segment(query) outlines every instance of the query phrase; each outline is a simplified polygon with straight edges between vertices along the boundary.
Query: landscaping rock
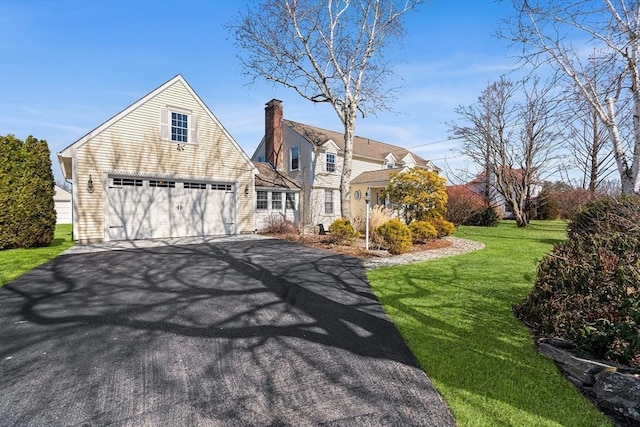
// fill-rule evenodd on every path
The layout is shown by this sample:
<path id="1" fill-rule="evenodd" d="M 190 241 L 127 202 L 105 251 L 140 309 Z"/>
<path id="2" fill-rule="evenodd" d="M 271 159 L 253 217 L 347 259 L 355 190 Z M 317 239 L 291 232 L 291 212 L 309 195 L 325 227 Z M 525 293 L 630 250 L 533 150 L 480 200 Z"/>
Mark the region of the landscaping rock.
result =
<path id="1" fill-rule="evenodd" d="M 640 423 L 640 378 L 636 376 L 617 372 L 604 371 L 599 373 L 595 376 L 595 382 L 593 389 L 599 404 L 604 407 L 608 408 L 633 420 Z"/>
<path id="2" fill-rule="evenodd" d="M 616 368 L 606 364 L 591 360 L 580 358 L 575 356 L 563 348 L 559 348 L 541 341 L 538 347 L 538 351 L 542 354 L 556 361 L 559 367 L 569 375 L 586 385 L 592 385 L 595 380 L 594 375 L 604 370 L 616 370 Z"/>

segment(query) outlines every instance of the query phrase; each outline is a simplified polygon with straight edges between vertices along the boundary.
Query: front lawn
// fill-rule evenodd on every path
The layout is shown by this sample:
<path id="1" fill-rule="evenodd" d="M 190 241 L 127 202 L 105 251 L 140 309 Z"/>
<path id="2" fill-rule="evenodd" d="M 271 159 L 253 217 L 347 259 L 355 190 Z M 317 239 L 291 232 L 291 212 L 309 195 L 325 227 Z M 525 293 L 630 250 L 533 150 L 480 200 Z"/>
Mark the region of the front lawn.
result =
<path id="1" fill-rule="evenodd" d="M 517 229 L 515 223 L 504 221 L 497 228 L 461 227 L 454 236 L 484 242 L 487 248 L 473 253 L 416 264 L 368 271 L 368 278 L 376 294 L 425 371 L 449 405 L 460 426 L 609 426 L 608 419 L 559 374 L 553 362 L 537 354 L 530 332 L 512 313 L 512 305 L 523 300 L 534 284 L 537 262 L 552 249 L 552 244 L 565 238 L 565 222 L 534 221 L 528 229 Z"/>
<path id="2" fill-rule="evenodd" d="M 0 251 L 0 287 L 38 266 L 54 258 L 62 252 L 73 245 L 71 238 L 71 232 L 72 228 L 71 224 L 56 225 L 54 239 L 50 246 L 41 248 L 23 249 L 12 249 Z"/>

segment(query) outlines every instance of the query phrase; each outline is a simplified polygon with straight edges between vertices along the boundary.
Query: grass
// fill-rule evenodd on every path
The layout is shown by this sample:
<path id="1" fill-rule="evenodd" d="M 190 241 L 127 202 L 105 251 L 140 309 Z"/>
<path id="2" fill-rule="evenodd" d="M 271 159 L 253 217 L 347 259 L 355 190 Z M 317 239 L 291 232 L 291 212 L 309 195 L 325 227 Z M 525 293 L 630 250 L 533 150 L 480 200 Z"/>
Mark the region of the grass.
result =
<path id="1" fill-rule="evenodd" d="M 56 226 L 54 238 L 50 246 L 46 247 L 26 249 L 11 249 L 0 251 L 0 288 L 16 278 L 38 266 L 54 258 L 62 252 L 73 245 L 71 238 L 71 232 L 72 228 L 71 224 L 62 224 Z"/>
<path id="2" fill-rule="evenodd" d="M 469 254 L 404 266 L 386 268 L 370 271 L 368 277 L 373 289 L 423 368 L 450 407 L 459 426 L 610 426 L 608 419 L 559 374 L 553 362 L 537 353 L 530 331 L 513 316 L 512 305 L 522 301 L 534 285 L 537 264 L 555 243 L 564 239 L 566 223 L 560 222 L 534 222 L 527 229 L 518 229 L 513 222 L 502 222 L 497 228 L 460 227 L 455 236 L 485 243 L 486 249 Z"/>

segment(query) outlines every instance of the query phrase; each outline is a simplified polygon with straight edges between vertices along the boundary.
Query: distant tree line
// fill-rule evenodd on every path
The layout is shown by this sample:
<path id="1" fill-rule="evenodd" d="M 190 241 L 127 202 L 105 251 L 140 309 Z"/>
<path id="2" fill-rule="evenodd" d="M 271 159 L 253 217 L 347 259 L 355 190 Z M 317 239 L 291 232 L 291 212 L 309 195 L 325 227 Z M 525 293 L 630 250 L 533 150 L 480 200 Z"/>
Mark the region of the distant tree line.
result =
<path id="1" fill-rule="evenodd" d="M 51 166 L 50 151 L 46 141 L 30 136 L 24 141 L 17 138 L 12 134 L 0 137 L 0 249 L 39 247 L 48 245 L 53 241 L 56 219 L 56 215 L 53 198 L 54 194 L 54 178 Z"/>

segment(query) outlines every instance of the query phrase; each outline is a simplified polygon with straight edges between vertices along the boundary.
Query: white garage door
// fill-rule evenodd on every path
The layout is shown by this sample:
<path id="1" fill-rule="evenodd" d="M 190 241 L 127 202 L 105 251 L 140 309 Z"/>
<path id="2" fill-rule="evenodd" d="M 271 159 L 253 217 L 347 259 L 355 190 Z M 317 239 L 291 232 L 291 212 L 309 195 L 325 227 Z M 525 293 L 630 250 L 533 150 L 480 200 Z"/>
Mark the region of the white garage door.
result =
<path id="1" fill-rule="evenodd" d="M 234 185 L 227 183 L 220 183 L 201 181 L 186 181 L 155 178 L 109 177 L 107 196 L 107 207 L 105 211 L 106 240 L 128 240 L 157 238 L 235 234 L 235 214 L 236 216 Z"/>

